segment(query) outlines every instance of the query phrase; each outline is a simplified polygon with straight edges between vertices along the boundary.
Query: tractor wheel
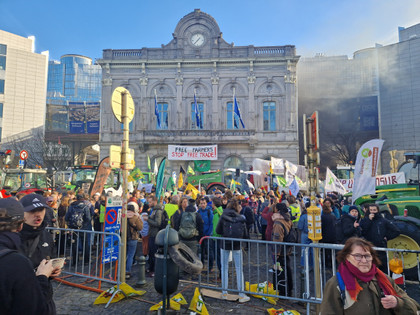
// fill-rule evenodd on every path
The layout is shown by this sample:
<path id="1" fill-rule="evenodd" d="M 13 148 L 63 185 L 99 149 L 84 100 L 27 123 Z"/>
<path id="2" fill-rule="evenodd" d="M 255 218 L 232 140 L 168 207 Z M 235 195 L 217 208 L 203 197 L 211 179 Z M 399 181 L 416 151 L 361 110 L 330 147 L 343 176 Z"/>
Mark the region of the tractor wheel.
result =
<path id="1" fill-rule="evenodd" d="M 393 248 L 411 250 L 415 250 L 420 251 L 420 226 L 407 222 L 397 220 L 393 222 L 400 230 L 401 234 L 396 238 L 389 240 L 387 244 L 388 248 Z M 418 268 L 417 270 L 418 259 L 416 254 L 407 253 L 403 255 L 404 268 L 404 272 L 406 279 L 413 280 L 418 280 Z M 392 254 L 390 254 L 389 259 L 393 258 Z"/>
<path id="2" fill-rule="evenodd" d="M 226 187 L 223 186 L 218 184 L 214 184 L 216 185 L 213 185 L 207 188 L 206 193 L 208 195 L 212 195 L 214 190 L 218 190 L 217 189 L 223 192 L 225 191 Z"/>

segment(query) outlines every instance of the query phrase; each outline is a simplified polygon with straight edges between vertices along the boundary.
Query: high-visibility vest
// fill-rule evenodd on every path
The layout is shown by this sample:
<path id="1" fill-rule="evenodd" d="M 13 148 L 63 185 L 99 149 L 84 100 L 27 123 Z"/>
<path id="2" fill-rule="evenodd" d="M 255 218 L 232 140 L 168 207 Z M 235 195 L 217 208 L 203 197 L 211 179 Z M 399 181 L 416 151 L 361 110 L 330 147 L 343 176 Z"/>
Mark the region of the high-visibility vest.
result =
<path id="1" fill-rule="evenodd" d="M 299 205 L 295 206 L 293 205 L 289 205 L 289 208 L 290 206 L 292 216 L 293 216 L 297 217 L 291 222 L 298 222 L 301 215 L 300 207 Z"/>

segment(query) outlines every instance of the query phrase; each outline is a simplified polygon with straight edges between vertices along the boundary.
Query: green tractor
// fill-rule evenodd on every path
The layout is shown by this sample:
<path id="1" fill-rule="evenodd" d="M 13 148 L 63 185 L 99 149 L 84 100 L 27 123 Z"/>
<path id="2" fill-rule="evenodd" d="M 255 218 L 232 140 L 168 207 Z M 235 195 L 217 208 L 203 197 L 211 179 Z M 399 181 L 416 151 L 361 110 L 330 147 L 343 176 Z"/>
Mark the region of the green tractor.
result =
<path id="1" fill-rule="evenodd" d="M 362 205 L 366 203 L 377 203 L 379 206 L 384 217 L 393 220 L 393 223 L 400 229 L 401 233 L 397 238 L 388 241 L 388 247 L 393 248 L 420 251 L 420 205 L 419 180 L 410 180 L 405 184 L 398 184 L 377 186 L 375 195 L 366 195 L 359 198 L 355 201 L 355 205 Z M 420 254 L 404 254 L 404 262 L 405 268 L 404 273 L 408 279 L 418 279 L 418 273 L 417 266 L 420 259 Z M 420 168 L 420 165 L 415 166 Z M 391 260 L 393 257 L 389 257 Z"/>
<path id="2" fill-rule="evenodd" d="M 207 194 L 212 194 L 214 189 L 218 189 L 222 191 L 223 193 L 226 188 L 226 186 L 223 181 L 223 172 L 221 171 L 210 171 L 206 172 L 202 172 L 201 175 L 189 175 L 187 178 L 188 183 L 191 183 L 193 186 L 198 187 L 200 186 L 205 188 Z"/>

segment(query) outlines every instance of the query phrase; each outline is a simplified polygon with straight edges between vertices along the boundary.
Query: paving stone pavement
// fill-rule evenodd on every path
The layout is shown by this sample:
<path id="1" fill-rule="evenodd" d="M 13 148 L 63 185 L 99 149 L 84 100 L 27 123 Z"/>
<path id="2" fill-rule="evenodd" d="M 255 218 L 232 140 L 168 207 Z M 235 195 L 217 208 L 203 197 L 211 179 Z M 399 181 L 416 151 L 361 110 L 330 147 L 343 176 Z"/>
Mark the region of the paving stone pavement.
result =
<path id="1" fill-rule="evenodd" d="M 136 276 L 126 282 L 135 289 L 147 291 L 144 295 L 131 298 L 125 299 L 116 303 L 111 303 L 107 309 L 104 308 L 105 305 L 93 305 L 94 300 L 98 297 L 99 293 L 85 290 L 70 286 L 54 281 L 54 298 L 57 309 L 57 314 L 67 314 L 71 315 L 82 314 L 152 314 L 157 312 L 149 312 L 149 308 L 153 305 L 158 303 L 162 300 L 162 296 L 154 290 L 153 278 L 147 278 L 148 283 L 142 287 L 135 287 Z M 267 309 L 274 306 L 265 301 L 252 297 L 250 301 L 246 303 L 231 302 L 208 297 L 204 297 L 205 304 L 210 315 L 215 314 L 267 314 Z M 188 305 L 183 305 L 178 314 L 190 314 L 188 307 L 193 296 L 195 288 L 198 287 L 198 282 L 186 281 L 181 280 L 178 286 L 178 290 L 174 294 L 181 292 L 188 303 Z M 284 300 L 279 300 L 276 308 L 300 309 L 303 312 L 303 306 L 292 304 Z"/>

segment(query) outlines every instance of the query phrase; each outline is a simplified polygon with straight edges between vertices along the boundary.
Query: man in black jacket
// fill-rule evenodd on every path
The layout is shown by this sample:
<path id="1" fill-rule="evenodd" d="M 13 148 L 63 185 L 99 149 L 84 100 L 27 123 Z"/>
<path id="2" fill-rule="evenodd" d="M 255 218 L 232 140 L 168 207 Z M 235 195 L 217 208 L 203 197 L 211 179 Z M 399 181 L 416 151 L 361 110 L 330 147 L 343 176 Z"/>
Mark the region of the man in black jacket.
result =
<path id="1" fill-rule="evenodd" d="M 47 226 L 45 219 L 47 209 L 51 209 L 47 204 L 47 200 L 43 196 L 36 194 L 29 194 L 20 199 L 20 202 L 24 208 L 24 222 L 23 227 L 20 233 L 22 243 L 21 247 L 24 255 L 32 262 L 33 269 L 37 266 L 45 259 L 50 260 L 53 256 L 54 243 L 51 233 L 45 229 Z M 46 296 L 47 298 L 48 309 L 47 314 L 55 314 L 55 304 L 53 300 L 53 288 L 51 284 L 51 278 L 48 279 L 49 290 Z M 57 276 L 61 273 L 59 270 L 51 276 Z"/>
<path id="2" fill-rule="evenodd" d="M 19 252 L 21 245 L 21 240 L 18 233 L 21 230 L 24 219 L 24 210 L 21 204 L 16 200 L 11 197 L 6 199 L 0 199 L 0 306 L 1 314 L 49 314 L 47 300 L 45 296 L 48 295 L 49 289 L 48 278 L 57 271 L 52 265 L 51 261 L 42 260 L 35 273 L 31 262 Z"/>
<path id="3" fill-rule="evenodd" d="M 364 218 L 361 220 L 360 225 L 362 232 L 363 237 L 374 244 L 374 246 L 379 247 L 387 248 L 387 241 L 397 237 L 400 235 L 400 230 L 390 221 L 384 218 L 379 211 L 379 206 L 376 204 L 370 204 Z M 382 264 L 379 268 L 386 274 L 388 270 L 388 265 L 386 256 L 386 252 L 382 251 L 378 251 L 378 255 L 380 260 L 381 260 Z"/>

